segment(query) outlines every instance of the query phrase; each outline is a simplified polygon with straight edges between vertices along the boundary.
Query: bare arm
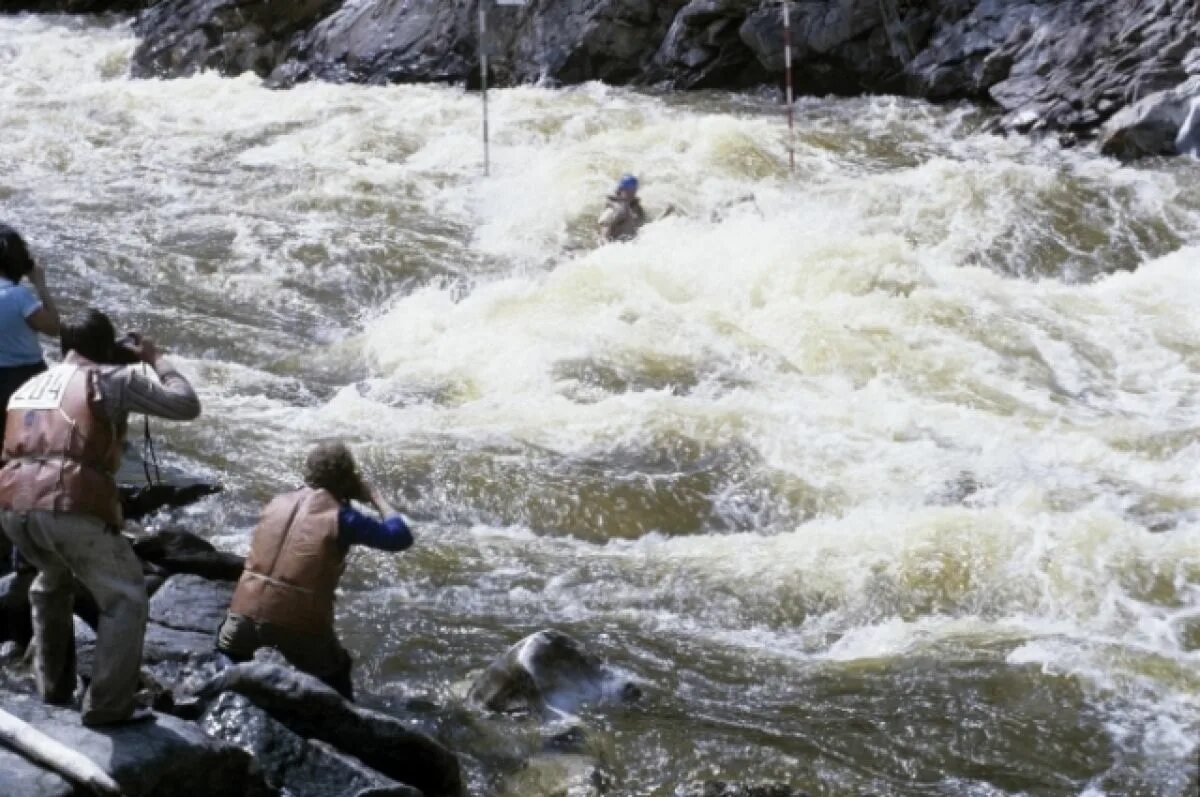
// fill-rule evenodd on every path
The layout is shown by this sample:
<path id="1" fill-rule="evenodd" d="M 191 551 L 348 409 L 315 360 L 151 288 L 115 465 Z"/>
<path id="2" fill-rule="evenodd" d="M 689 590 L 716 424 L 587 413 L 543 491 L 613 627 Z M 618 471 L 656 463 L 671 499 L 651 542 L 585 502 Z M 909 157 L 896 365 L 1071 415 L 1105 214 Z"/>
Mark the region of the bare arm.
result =
<path id="1" fill-rule="evenodd" d="M 364 485 L 364 491 L 367 495 L 371 504 L 376 508 L 381 517 L 386 518 L 399 514 L 395 508 L 385 499 L 380 491 L 373 485 Z"/>
<path id="2" fill-rule="evenodd" d="M 46 285 L 44 269 L 39 265 L 35 265 L 29 276 L 30 281 L 42 304 L 41 308 L 26 318 L 27 324 L 36 331 L 51 336 L 59 336 L 61 320 L 54 300 Z"/>

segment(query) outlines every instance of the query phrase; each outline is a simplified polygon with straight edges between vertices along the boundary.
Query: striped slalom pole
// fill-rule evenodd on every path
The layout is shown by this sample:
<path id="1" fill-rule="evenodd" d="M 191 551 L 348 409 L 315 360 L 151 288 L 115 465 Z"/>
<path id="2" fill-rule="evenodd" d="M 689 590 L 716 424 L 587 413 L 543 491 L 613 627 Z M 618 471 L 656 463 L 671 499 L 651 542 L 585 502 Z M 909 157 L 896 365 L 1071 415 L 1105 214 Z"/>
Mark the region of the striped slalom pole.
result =
<path id="1" fill-rule="evenodd" d="M 485 176 L 490 176 L 489 110 L 488 105 L 488 48 L 486 40 L 487 32 L 486 0 L 479 0 L 479 36 L 481 85 L 483 116 L 482 129 L 484 158 L 484 170 Z"/>
<path id="2" fill-rule="evenodd" d="M 795 132 L 794 109 L 793 58 L 792 32 L 790 14 L 790 0 L 781 0 L 783 8 L 785 54 L 787 115 L 789 132 L 789 164 L 790 170 L 794 175 L 795 167 Z"/>

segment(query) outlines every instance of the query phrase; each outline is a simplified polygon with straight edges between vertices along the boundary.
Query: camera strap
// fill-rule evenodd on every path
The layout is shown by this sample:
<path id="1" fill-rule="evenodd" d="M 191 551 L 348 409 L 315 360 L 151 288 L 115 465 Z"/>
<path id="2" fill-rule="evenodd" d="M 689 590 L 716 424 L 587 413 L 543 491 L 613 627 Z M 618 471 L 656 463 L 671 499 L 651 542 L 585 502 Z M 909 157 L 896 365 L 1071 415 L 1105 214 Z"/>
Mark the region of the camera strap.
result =
<path id="1" fill-rule="evenodd" d="M 143 460 L 143 466 L 148 486 L 160 484 L 162 480 L 152 435 L 150 429 L 149 416 L 144 415 Z M 152 463 L 154 467 L 154 474 L 152 478 L 150 467 Z"/>

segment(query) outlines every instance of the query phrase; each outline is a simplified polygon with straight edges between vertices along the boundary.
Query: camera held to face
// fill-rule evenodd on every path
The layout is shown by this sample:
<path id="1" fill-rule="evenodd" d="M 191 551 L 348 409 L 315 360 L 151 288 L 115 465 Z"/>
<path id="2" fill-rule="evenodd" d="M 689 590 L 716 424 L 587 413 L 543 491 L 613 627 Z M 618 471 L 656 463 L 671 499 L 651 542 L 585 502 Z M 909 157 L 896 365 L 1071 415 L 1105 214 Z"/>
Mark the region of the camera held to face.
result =
<path id="1" fill-rule="evenodd" d="M 141 335 L 136 332 L 128 332 L 115 341 L 113 349 L 113 364 L 124 365 L 131 365 L 143 361 L 140 351 Z"/>

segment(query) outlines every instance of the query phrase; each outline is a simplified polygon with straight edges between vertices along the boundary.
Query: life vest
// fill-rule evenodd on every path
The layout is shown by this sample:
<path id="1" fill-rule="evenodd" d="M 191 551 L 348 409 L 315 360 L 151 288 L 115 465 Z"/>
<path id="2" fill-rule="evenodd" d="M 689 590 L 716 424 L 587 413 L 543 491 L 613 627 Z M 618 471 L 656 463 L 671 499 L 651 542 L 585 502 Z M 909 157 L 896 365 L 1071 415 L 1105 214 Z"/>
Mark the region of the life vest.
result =
<path id="1" fill-rule="evenodd" d="M 338 540 L 338 515 L 340 504 L 329 491 L 306 488 L 275 498 L 266 507 L 254 532 L 244 571 L 235 590 L 230 611 L 253 619 L 313 635 L 333 634 L 334 626 L 334 605 L 336 588 L 344 570 L 346 551 Z"/>
<path id="2" fill-rule="evenodd" d="M 645 222 L 645 213 L 638 199 L 628 200 L 619 196 L 610 196 L 607 201 L 614 214 L 613 219 L 608 228 L 607 233 L 610 240 L 617 241 L 628 241 L 634 239 Z"/>
<path id="3" fill-rule="evenodd" d="M 66 361 L 27 381 L 10 398 L 7 410 L 3 453 L 5 462 L 0 469 L 0 508 L 16 511 L 44 510 L 93 516 L 118 530 L 124 524 L 116 479 L 126 432 L 107 418 L 103 409 L 98 366 L 72 352 Z"/>

